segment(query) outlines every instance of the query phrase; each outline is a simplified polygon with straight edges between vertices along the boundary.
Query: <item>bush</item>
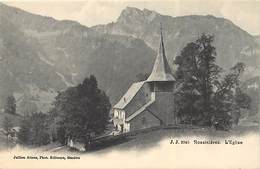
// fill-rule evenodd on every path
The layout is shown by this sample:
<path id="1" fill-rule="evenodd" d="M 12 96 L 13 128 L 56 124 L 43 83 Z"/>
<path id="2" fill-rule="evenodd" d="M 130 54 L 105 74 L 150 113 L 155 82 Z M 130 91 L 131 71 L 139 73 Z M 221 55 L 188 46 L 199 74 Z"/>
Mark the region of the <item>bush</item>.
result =
<path id="1" fill-rule="evenodd" d="M 48 131 L 48 117 L 46 114 L 40 113 L 33 113 L 32 115 L 28 116 L 25 117 L 22 122 L 20 132 L 19 130 L 18 137 L 19 141 L 23 144 L 30 145 L 45 145 L 49 143 L 50 141 L 50 137 Z"/>

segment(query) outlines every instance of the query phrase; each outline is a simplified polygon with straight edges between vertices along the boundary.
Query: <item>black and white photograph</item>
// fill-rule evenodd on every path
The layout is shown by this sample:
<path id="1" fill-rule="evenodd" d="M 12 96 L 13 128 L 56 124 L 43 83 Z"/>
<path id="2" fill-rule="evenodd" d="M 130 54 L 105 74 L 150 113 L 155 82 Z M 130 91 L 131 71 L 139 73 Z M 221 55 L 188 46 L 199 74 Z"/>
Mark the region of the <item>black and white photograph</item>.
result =
<path id="1" fill-rule="evenodd" d="M 58 0 L 10 1 L 0 1 L 0 168 L 153 168 L 226 168 L 243 168 L 252 169 L 260 168 L 260 1 L 256 0 L 186 0 L 144 1 L 134 0 L 88 0 L 80 1 Z"/>

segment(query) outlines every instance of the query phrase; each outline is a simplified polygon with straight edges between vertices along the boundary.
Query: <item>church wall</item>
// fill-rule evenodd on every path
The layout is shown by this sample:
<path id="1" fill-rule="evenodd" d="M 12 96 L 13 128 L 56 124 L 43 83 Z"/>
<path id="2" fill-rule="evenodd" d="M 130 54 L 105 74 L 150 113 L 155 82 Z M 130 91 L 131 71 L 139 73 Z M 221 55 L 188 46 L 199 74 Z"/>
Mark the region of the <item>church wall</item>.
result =
<path id="1" fill-rule="evenodd" d="M 154 91 L 161 92 L 172 92 L 173 90 L 174 83 L 172 82 L 156 82 L 154 85 Z"/>
<path id="2" fill-rule="evenodd" d="M 125 121 L 125 111 L 120 109 L 113 109 L 113 117 L 114 125 L 119 124 L 123 124 Z"/>
<path id="3" fill-rule="evenodd" d="M 148 109 L 157 116 L 163 121 L 163 125 L 175 124 L 175 120 L 174 109 L 175 108 L 174 103 L 174 99 L 173 92 L 155 92 L 155 95 L 156 101 L 151 105 L 152 106 Z"/>
<path id="4" fill-rule="evenodd" d="M 130 131 L 141 129 L 149 128 L 151 127 L 158 126 L 160 125 L 160 121 L 149 112 L 145 110 L 145 111 L 140 114 L 130 121 Z"/>
<path id="5" fill-rule="evenodd" d="M 143 106 L 148 102 L 151 100 L 151 91 L 150 84 L 147 83 L 146 82 L 134 97 L 129 104 L 125 107 L 126 117 L 130 116 L 132 114 L 142 107 Z"/>

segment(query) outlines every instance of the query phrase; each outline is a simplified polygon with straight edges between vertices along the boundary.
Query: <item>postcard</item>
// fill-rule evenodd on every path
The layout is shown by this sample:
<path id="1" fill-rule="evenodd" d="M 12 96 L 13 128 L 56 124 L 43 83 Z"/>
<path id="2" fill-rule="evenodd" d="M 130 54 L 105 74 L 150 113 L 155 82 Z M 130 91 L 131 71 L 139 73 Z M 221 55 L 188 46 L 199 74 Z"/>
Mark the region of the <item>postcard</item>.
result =
<path id="1" fill-rule="evenodd" d="M 5 0 L 0 2 L 0 168 L 44 168 L 48 169 L 67 168 L 75 169 L 90 168 L 129 168 L 133 169 L 164 168 L 207 169 L 211 168 L 224 169 L 255 169 L 260 168 L 260 49 L 260 1 L 240 0 L 163 0 L 84 0 L 80 1 L 60 0 L 14 0 Z"/>

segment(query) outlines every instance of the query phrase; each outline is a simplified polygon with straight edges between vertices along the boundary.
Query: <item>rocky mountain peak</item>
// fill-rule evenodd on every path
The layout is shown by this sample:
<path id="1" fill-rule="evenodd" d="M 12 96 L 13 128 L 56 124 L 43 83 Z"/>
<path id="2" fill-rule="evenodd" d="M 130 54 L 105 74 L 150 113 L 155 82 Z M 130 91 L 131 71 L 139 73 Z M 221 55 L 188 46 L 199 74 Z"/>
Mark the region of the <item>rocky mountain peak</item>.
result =
<path id="1" fill-rule="evenodd" d="M 117 21 L 118 22 L 123 24 L 129 22 L 133 23 L 140 22 L 138 23 L 148 22 L 152 21 L 155 17 L 159 15 L 157 12 L 150 10 L 149 10 L 145 8 L 142 10 L 139 9 L 134 7 L 126 7 L 121 13 Z"/>

